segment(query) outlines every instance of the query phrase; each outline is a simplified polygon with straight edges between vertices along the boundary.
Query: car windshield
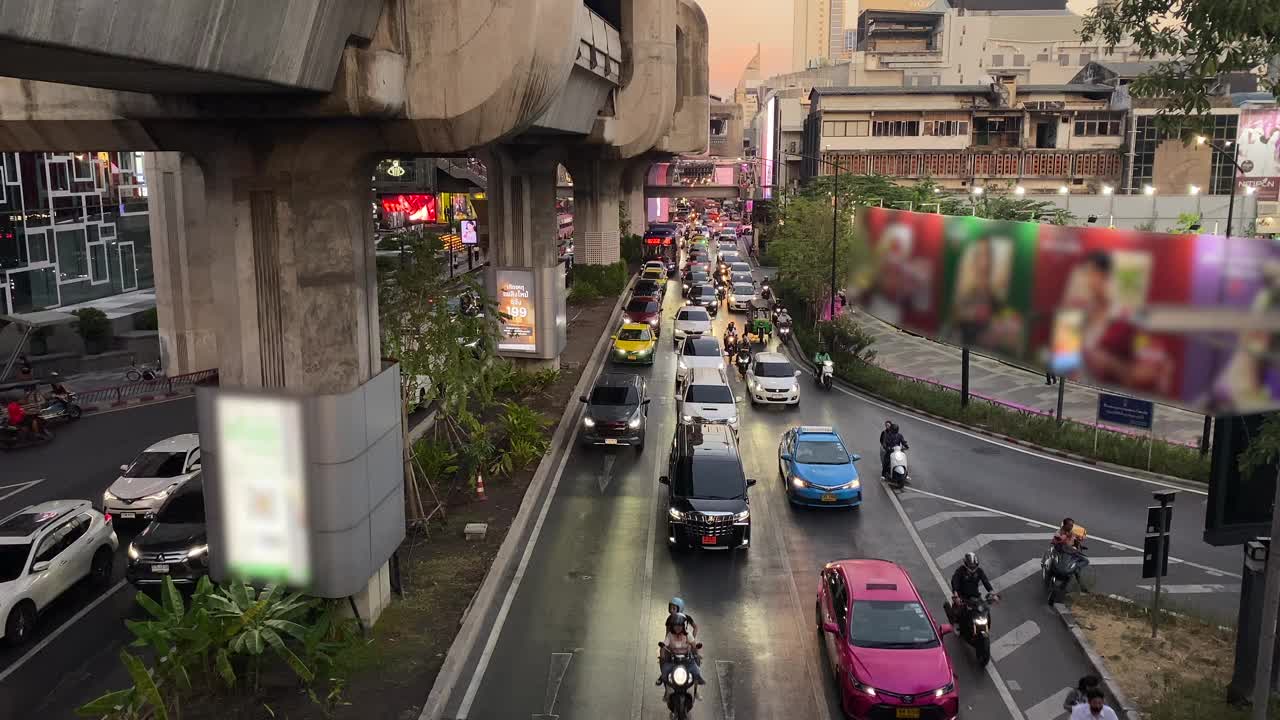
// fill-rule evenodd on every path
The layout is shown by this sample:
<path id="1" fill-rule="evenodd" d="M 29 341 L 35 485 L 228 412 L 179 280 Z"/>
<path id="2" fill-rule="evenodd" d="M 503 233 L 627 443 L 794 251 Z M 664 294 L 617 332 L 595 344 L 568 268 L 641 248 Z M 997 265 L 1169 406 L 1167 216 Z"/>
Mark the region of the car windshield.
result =
<path id="1" fill-rule="evenodd" d="M 156 522 L 174 524 L 201 524 L 205 523 L 204 500 L 202 489 L 194 488 L 174 497 L 165 505 L 156 517 Z"/>
<path id="2" fill-rule="evenodd" d="M 0 583 L 13 581 L 22 575 L 31 549 L 31 544 L 8 544 L 0 546 Z"/>
<path id="3" fill-rule="evenodd" d="M 797 443 L 796 454 L 796 461 L 805 464 L 817 464 L 841 465 L 849 463 L 849 457 L 841 443 L 833 440 L 810 440 Z"/>
<path id="4" fill-rule="evenodd" d="M 790 377 L 794 377 L 795 373 L 793 366 L 788 362 L 762 362 L 756 362 L 754 373 L 757 377 L 770 377 L 775 378 Z"/>
<path id="5" fill-rule="evenodd" d="M 915 601 L 854 600 L 849 631 L 850 642 L 856 647 L 898 649 L 922 649 L 936 647 L 938 643 L 937 635 L 922 605 Z"/>
<path id="6" fill-rule="evenodd" d="M 735 295 L 753 295 L 755 290 L 753 286 L 744 283 L 734 285 L 733 291 Z"/>
<path id="7" fill-rule="evenodd" d="M 734 262 L 730 264 L 731 271 L 736 272 L 743 272 L 750 273 L 750 267 L 747 263 L 741 262 Z"/>
<path id="8" fill-rule="evenodd" d="M 637 403 L 636 393 L 632 387 L 602 386 L 594 389 L 590 398 L 590 404 L 600 406 L 620 406 L 633 405 Z"/>
<path id="9" fill-rule="evenodd" d="M 642 329 L 624 328 L 618 334 L 617 339 L 620 341 L 643 341 L 652 339 L 652 335 L 648 329 Z"/>
<path id="10" fill-rule="evenodd" d="M 639 300 L 633 300 L 627 305 L 626 312 L 631 313 L 657 313 L 659 307 L 656 302 Z"/>
<path id="11" fill-rule="evenodd" d="M 690 274 L 689 280 L 691 284 L 700 283 L 704 283 L 708 281 L 709 277 L 707 273 L 703 271 L 695 271 Z"/>
<path id="12" fill-rule="evenodd" d="M 673 492 L 675 496 L 706 499 L 733 499 L 743 497 L 746 492 L 745 476 L 739 463 L 729 459 L 704 460 L 696 462 L 691 458 L 684 458 L 674 480 Z"/>
<path id="13" fill-rule="evenodd" d="M 148 451 L 140 454 L 124 473 L 124 477 L 135 478 L 162 478 L 173 477 L 183 474 L 186 452 L 154 452 Z"/>
<path id="14" fill-rule="evenodd" d="M 633 295 L 640 296 L 650 295 L 657 297 L 661 287 L 655 282 L 651 280 L 644 280 L 636 284 L 633 290 Z"/>
<path id="15" fill-rule="evenodd" d="M 685 401 L 692 403 L 725 404 L 730 404 L 734 402 L 731 390 L 726 385 L 690 385 L 686 392 Z"/>
<path id="16" fill-rule="evenodd" d="M 711 357 L 719 357 L 721 353 L 718 343 L 714 339 L 708 338 L 699 338 L 685 341 L 682 350 L 682 354 L 686 356 Z"/>
<path id="17" fill-rule="evenodd" d="M 678 313 L 677 320 L 682 321 L 709 321 L 709 317 L 705 310 L 683 310 Z"/>
<path id="18" fill-rule="evenodd" d="M 705 285 L 693 289 L 690 294 L 700 299 L 714 299 L 716 292 L 710 285 Z"/>

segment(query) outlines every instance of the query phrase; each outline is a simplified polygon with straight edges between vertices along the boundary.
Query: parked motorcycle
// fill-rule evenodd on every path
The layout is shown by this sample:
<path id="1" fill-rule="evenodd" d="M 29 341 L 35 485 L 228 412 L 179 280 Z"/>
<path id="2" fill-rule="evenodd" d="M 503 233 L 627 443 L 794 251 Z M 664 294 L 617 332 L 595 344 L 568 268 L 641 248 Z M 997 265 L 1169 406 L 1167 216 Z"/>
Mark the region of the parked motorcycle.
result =
<path id="1" fill-rule="evenodd" d="M 686 654 L 669 653 L 670 660 L 673 664 L 672 670 L 663 677 L 664 693 L 664 701 L 669 711 L 671 720 L 688 720 L 697 696 L 696 682 L 689 665 L 692 658 Z M 666 651 L 666 644 L 659 641 L 659 647 Z M 695 643 L 694 649 L 701 649 L 702 643 Z"/>
<path id="2" fill-rule="evenodd" d="M 904 487 L 910 480 L 909 470 L 906 452 L 906 447 L 902 445 L 896 445 L 889 449 L 889 476 L 887 479 L 890 484 L 900 489 Z"/>
<path id="3" fill-rule="evenodd" d="M 1080 574 L 1087 563 L 1086 547 L 1082 542 L 1082 536 L 1076 546 L 1076 552 L 1058 552 L 1051 546 L 1042 557 L 1041 566 L 1042 581 L 1048 594 L 1048 603 L 1053 604 L 1064 600 L 1070 581 L 1075 577 L 1082 588 L 1084 584 Z"/>
<path id="4" fill-rule="evenodd" d="M 999 596 L 993 593 L 989 593 L 984 597 L 963 598 L 963 603 L 959 608 L 944 602 L 944 609 L 950 621 L 957 630 L 957 634 L 974 649 L 980 667 L 984 667 L 991 659 L 990 647 L 991 621 L 990 606 L 998 602 Z"/>
<path id="5" fill-rule="evenodd" d="M 54 436 L 46 424 L 39 433 L 24 427 L 20 428 L 5 423 L 0 429 L 0 449 L 6 450 L 12 450 L 44 444 L 52 440 Z"/>

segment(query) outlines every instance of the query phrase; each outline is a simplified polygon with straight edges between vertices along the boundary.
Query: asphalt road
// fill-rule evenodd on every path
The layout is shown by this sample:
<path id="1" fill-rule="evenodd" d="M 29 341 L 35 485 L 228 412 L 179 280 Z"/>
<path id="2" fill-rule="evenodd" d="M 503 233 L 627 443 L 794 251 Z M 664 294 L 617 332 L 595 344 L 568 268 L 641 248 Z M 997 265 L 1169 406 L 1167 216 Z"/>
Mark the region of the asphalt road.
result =
<path id="1" fill-rule="evenodd" d="M 77 706 L 106 692 L 127 686 L 127 677 L 120 665 L 117 654 L 132 638 L 122 620 L 139 616 L 132 589 L 124 579 L 127 544 L 142 527 L 116 524 L 120 545 L 115 558 L 115 583 L 105 593 L 83 582 L 44 611 L 31 641 L 21 648 L 0 648 L 0 718 L 72 718 Z M 196 431 L 195 399 L 181 399 L 88 416 L 75 423 L 59 427 L 53 444 L 0 455 L 0 516 L 47 499 L 89 499 L 100 507 L 102 493 L 119 474 L 119 467 L 152 443 L 176 434 Z"/>
<path id="2" fill-rule="evenodd" d="M 708 718 L 841 717 L 828 665 L 819 653 L 812 618 L 818 571 L 830 559 L 880 556 L 903 564 L 939 619 L 946 580 L 966 549 L 977 549 L 1002 598 L 993 617 L 996 661 L 990 673 L 978 671 L 970 650 L 953 637 L 946 640 L 956 670 L 964 717 L 1048 720 L 1064 717 L 1061 698 L 1088 665 L 1049 606 L 1039 579 L 1039 559 L 1060 517 L 1070 514 L 1090 530 L 1094 590 L 1141 598 L 1140 552 L 1146 508 L 1155 485 L 1119 474 L 1029 453 L 901 413 L 840 389 L 824 394 L 805 376 L 800 409 L 754 408 L 743 402 L 741 448 L 748 475 L 760 481 L 751 491 L 753 547 L 737 552 L 670 551 L 663 536 L 666 495 L 659 484 L 675 422 L 672 394 L 676 359 L 669 343 L 662 341 L 655 366 L 637 371 L 648 377 L 652 397 L 646 450 L 573 449 L 536 543 L 485 667 L 469 667 L 445 712 L 447 718 L 508 718 L 555 715 L 564 720 L 605 717 L 664 718 L 655 660 L 667 598 L 683 596 L 703 633 L 705 685 L 695 715 Z M 835 426 L 862 460 L 865 502 L 859 511 L 793 509 L 786 500 L 776 466 L 777 441 L 786 428 L 799 424 Z M 1204 496 L 1184 491 L 1177 501 L 1172 545 L 1176 559 L 1168 580 L 1185 599 L 1229 612 L 1237 600 L 1238 551 L 1206 547 L 1199 540 Z M 878 482 L 877 437 L 886 416 L 898 422 L 911 443 L 913 486 L 894 496 Z M 680 301 L 675 284 L 665 303 L 664 330 Z M 745 316 L 721 312 L 717 335 L 732 317 L 741 325 Z M 734 378 L 740 398 L 746 389 Z"/>

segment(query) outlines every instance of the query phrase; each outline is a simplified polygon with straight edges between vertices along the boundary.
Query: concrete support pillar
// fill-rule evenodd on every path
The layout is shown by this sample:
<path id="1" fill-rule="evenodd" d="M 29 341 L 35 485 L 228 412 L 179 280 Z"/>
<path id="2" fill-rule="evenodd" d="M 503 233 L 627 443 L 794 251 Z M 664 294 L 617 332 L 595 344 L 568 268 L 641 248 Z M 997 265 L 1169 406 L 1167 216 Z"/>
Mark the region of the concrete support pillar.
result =
<path id="1" fill-rule="evenodd" d="M 648 155 L 628 161 L 622 175 L 622 186 L 623 206 L 626 211 L 627 227 L 623 229 L 625 233 L 643 235 L 647 226 L 647 212 L 645 200 L 645 189 L 652 160 Z"/>
<path id="2" fill-rule="evenodd" d="M 376 272 L 368 178 L 377 156 L 368 142 L 374 135 L 354 127 L 312 131 L 304 127 L 282 131 L 217 127 L 201 132 L 200 151 L 189 155 L 162 154 L 155 157 L 151 192 L 159 200 L 152 213 L 157 262 L 159 317 L 176 367 L 216 360 L 222 386 L 277 389 L 304 394 L 336 394 L 360 387 L 381 371 Z M 390 602 L 389 573 L 385 563 L 353 597 L 364 622 L 371 625 Z M 404 523 L 401 499 L 387 499 L 400 511 L 399 522 Z"/>
<path id="3" fill-rule="evenodd" d="M 513 323 L 510 329 L 523 333 L 532 327 L 532 336 L 504 335 L 498 342 L 498 354 L 558 368 L 559 357 L 567 342 L 567 295 L 564 266 L 559 262 L 558 241 L 559 226 L 555 208 L 557 168 L 561 160 L 557 148 L 495 145 L 483 152 L 488 174 L 487 200 L 490 264 L 486 282 L 491 296 L 497 300 L 503 287 L 513 282 L 523 284 L 532 314 L 531 324 Z"/>
<path id="4" fill-rule="evenodd" d="M 584 149 L 576 152 L 576 157 L 571 159 L 568 168 L 573 178 L 574 204 L 575 260 L 583 265 L 606 265 L 620 260 L 620 241 L 619 204 L 622 197 L 621 183 L 625 161 L 602 158 L 598 151 Z"/>
<path id="5" fill-rule="evenodd" d="M 147 153 L 145 169 L 149 187 L 150 207 L 149 220 L 153 254 L 161 359 L 165 372 L 171 376 L 219 367 L 216 330 L 217 320 L 214 292 L 212 248 L 208 241 L 208 221 L 203 173 L 193 157 L 173 152 Z"/>

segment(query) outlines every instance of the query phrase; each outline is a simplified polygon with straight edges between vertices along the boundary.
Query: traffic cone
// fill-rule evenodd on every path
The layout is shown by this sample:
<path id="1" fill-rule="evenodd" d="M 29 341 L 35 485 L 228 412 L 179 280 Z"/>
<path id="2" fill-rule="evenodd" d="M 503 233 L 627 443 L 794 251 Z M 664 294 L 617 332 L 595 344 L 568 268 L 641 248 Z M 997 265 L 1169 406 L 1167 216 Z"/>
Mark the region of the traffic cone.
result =
<path id="1" fill-rule="evenodd" d="M 480 501 L 487 501 L 482 473 L 477 473 L 476 484 L 477 499 Z"/>

